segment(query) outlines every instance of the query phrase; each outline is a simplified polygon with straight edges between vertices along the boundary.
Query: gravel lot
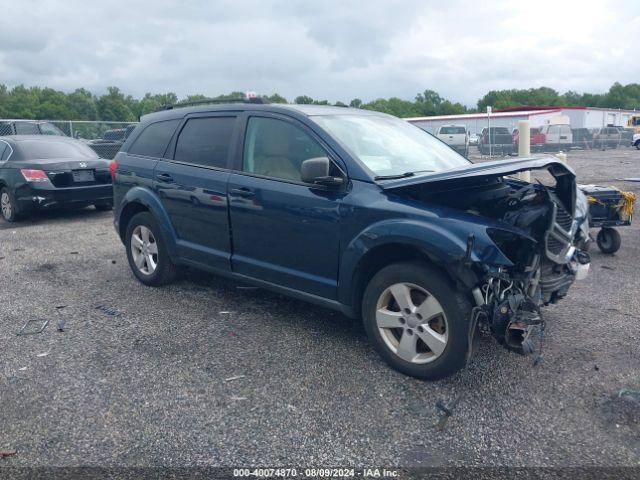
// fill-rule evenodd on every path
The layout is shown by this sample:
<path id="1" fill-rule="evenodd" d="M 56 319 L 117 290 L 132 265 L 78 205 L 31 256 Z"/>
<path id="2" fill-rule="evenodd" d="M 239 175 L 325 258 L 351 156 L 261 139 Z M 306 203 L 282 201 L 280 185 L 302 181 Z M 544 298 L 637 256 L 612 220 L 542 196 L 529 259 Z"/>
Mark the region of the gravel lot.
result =
<path id="1" fill-rule="evenodd" d="M 590 278 L 574 285 L 569 298 L 545 311 L 548 323 L 544 362 L 534 368 L 531 358 L 510 353 L 486 338 L 468 370 L 443 381 L 427 384 L 389 370 L 369 346 L 361 325 L 334 312 L 194 271 L 174 285 L 160 289 L 144 288 L 130 273 L 124 250 L 113 229 L 111 214 L 88 210 L 48 213 L 15 225 L 0 223 L 0 448 L 17 448 L 17 454 L 0 460 L 0 466 L 346 466 L 412 466 L 485 465 L 518 466 L 640 466 L 640 406 L 617 392 L 624 388 L 640 389 L 639 267 L 640 225 L 620 229 L 624 246 L 615 256 L 606 256 L 593 248 Z M 638 192 L 640 184 L 619 181 L 624 177 L 640 177 L 640 152 L 626 148 L 612 151 L 570 152 L 569 159 L 581 182 L 613 185 Z M 443 432 L 431 427 L 438 419 L 436 400 L 450 401 L 462 392 L 463 396 Z M 15 334 L 27 319 L 52 319 L 44 333 L 24 337 Z M 65 332 L 57 332 L 57 319 L 66 319 Z M 95 307 L 116 309 L 115 316 Z"/>

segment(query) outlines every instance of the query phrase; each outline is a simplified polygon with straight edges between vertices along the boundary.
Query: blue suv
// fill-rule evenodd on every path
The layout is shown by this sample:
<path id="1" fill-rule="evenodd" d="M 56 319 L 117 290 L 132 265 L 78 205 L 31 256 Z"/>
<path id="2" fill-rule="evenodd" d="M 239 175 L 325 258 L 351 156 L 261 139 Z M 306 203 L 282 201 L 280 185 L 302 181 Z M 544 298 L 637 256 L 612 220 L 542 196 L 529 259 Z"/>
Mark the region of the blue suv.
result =
<path id="1" fill-rule="evenodd" d="M 349 317 L 361 317 L 373 346 L 392 368 L 422 379 L 440 379 L 463 367 L 471 354 L 474 336 L 479 332 L 494 336 L 506 346 L 523 353 L 533 350 L 533 339 L 544 330 L 540 307 L 564 297 L 574 279 L 585 275 L 589 256 L 578 248 L 586 241 L 585 200 L 576 187 L 575 176 L 566 165 L 551 157 L 473 164 L 433 136 L 400 119 L 381 113 L 338 107 L 247 103 L 174 107 L 143 117 L 111 164 L 114 185 L 115 227 L 124 245 L 133 274 L 145 285 L 158 286 L 172 281 L 183 266 L 207 270 L 341 311 Z M 547 170 L 554 185 L 528 184 L 507 176 L 524 170 Z"/>

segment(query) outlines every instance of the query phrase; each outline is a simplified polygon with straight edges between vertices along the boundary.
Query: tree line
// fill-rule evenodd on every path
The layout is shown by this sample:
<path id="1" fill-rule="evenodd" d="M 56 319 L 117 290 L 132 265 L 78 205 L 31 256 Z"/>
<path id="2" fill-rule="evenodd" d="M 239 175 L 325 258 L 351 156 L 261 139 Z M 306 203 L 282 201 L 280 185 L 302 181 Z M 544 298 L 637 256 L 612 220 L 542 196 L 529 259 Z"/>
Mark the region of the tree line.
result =
<path id="1" fill-rule="evenodd" d="M 428 90 L 417 94 L 413 100 L 402 99 L 397 97 L 381 98 L 367 102 L 355 97 L 347 104 L 339 101 L 332 104 L 327 100 L 320 100 L 304 95 L 293 98 L 291 103 L 348 106 L 378 111 L 401 117 L 410 117 L 485 112 L 488 105 L 496 109 L 524 105 L 546 105 L 585 106 L 630 109 L 640 109 L 640 84 L 636 83 L 625 85 L 615 82 L 606 93 L 580 93 L 569 91 L 562 94 L 549 87 L 522 89 L 492 90 L 478 100 L 476 107 L 469 107 L 442 97 L 436 91 Z M 145 94 L 141 99 L 124 94 L 118 87 L 109 87 L 104 95 L 96 95 L 83 88 L 67 93 L 50 88 L 17 86 L 10 88 L 0 84 L 0 118 L 10 118 L 70 120 L 137 121 L 142 115 L 155 111 L 166 105 L 207 99 L 204 95 L 190 95 L 180 100 L 175 93 Z M 270 103 L 289 103 L 283 96 L 276 93 L 261 96 Z M 213 97 L 220 100 L 245 97 L 242 91 Z"/>

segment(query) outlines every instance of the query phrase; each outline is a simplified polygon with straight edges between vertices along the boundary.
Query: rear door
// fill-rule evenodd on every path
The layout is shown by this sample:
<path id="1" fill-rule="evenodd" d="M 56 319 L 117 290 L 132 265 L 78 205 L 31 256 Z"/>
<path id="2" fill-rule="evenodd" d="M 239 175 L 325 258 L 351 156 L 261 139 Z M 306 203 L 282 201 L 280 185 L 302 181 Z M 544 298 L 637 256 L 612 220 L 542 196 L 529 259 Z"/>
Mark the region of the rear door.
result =
<path id="1" fill-rule="evenodd" d="M 301 164 L 306 159 L 323 156 L 333 158 L 326 146 L 304 125 L 287 117 L 260 113 L 249 116 L 246 124 L 243 146 L 242 164 L 238 166 L 239 172 L 232 174 L 229 183 L 230 212 L 233 241 L 232 270 L 238 273 L 297 290 L 332 299 L 337 298 L 337 289 L 339 254 L 339 205 L 345 193 L 344 188 L 334 188 L 305 184 L 300 179 Z M 342 172 L 334 162 L 332 175 L 342 176 Z"/>
<path id="2" fill-rule="evenodd" d="M 228 270 L 231 250 L 226 192 L 229 175 L 229 164 L 237 123 L 237 113 L 217 112 L 204 115 L 187 116 L 171 146 L 167 158 L 157 163 L 154 173 L 154 187 L 169 217 L 178 238 L 177 243 L 180 256 L 203 265 L 223 270 Z"/>

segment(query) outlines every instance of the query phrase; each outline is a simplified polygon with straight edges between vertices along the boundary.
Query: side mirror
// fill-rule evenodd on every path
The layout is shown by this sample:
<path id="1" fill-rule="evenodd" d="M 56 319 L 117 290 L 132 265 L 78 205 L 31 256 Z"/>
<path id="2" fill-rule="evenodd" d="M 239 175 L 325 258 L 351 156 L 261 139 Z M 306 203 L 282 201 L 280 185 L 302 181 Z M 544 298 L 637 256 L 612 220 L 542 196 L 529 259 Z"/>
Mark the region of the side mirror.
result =
<path id="1" fill-rule="evenodd" d="M 329 175 L 330 167 L 330 160 L 326 157 L 317 157 L 303 161 L 301 167 L 301 180 L 306 183 L 326 185 L 341 185 L 344 180 L 340 177 L 334 177 Z"/>

